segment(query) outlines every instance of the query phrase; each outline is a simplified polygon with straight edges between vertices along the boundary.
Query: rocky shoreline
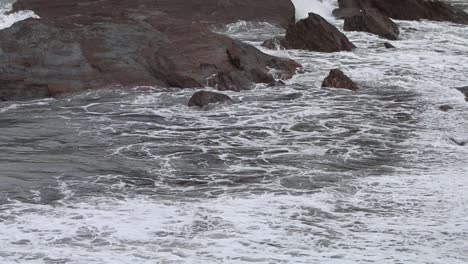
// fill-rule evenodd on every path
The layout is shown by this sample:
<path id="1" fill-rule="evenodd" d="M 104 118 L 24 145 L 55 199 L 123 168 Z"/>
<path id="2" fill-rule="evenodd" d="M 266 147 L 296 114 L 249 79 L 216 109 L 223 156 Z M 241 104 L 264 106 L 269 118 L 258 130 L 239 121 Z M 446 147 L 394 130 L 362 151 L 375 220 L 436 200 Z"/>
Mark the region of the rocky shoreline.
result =
<path id="1" fill-rule="evenodd" d="M 283 48 L 302 49 L 324 52 L 351 51 L 354 46 L 341 32 L 319 15 L 311 13 L 308 18 L 295 22 L 295 9 L 291 0 L 260 0 L 256 1 L 238 0 L 202 0 L 192 1 L 174 0 L 98 1 L 86 0 L 77 2 L 69 0 L 50 1 L 38 0 L 20 0 L 15 3 L 13 12 L 20 10 L 33 10 L 41 19 L 28 19 L 0 31 L 0 100 L 24 100 L 47 97 L 84 90 L 111 87 L 124 87 L 147 86 L 189 88 L 212 87 L 217 89 L 238 91 L 251 88 L 256 82 L 274 85 L 280 80 L 291 78 L 301 65 L 291 60 L 267 55 L 252 46 L 211 31 L 209 26 L 222 25 L 240 20 L 253 21 L 265 21 L 287 28 L 285 38 L 267 41 L 264 46 L 273 47 L 277 41 Z M 365 31 L 390 39 L 398 39 L 398 27 L 389 18 L 414 20 L 425 19 L 468 24 L 468 15 L 440 2 L 417 0 L 392 1 L 374 0 L 339 0 L 339 9 L 333 13 L 344 19 L 345 30 Z"/>

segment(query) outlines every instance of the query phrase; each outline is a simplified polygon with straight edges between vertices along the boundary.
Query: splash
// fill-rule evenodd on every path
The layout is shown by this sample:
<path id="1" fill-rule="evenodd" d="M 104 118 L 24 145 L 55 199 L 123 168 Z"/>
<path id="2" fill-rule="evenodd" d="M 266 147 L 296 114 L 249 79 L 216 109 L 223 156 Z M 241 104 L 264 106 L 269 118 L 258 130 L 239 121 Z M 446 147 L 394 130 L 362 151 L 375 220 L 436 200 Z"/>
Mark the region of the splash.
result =
<path id="1" fill-rule="evenodd" d="M 29 18 L 34 18 L 38 19 L 39 17 L 33 12 L 29 10 L 24 10 L 13 13 L 8 13 L 12 8 L 12 4 L 5 4 L 7 5 L 0 6 L 0 30 L 10 27 L 15 23 Z"/>
<path id="2" fill-rule="evenodd" d="M 308 17 L 308 13 L 311 12 L 315 13 L 325 18 L 333 18 L 332 12 L 336 7 L 335 0 L 291 0 L 295 6 L 296 10 L 296 19 L 299 20 Z"/>

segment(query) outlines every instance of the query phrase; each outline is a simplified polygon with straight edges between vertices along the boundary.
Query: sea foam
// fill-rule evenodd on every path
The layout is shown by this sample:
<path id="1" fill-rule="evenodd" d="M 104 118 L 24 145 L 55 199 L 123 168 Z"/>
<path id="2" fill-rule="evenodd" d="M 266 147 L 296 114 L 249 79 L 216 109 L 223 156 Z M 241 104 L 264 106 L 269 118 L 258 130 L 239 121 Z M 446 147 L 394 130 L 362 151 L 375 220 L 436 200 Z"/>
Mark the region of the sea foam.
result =
<path id="1" fill-rule="evenodd" d="M 291 0 L 295 6 L 296 10 L 296 20 L 299 20 L 308 17 L 308 13 L 311 12 L 315 13 L 325 18 L 333 18 L 332 12 L 336 7 L 336 1 L 332 0 Z"/>
<path id="2" fill-rule="evenodd" d="M 0 30 L 10 27 L 15 23 L 29 18 L 40 18 L 35 13 L 29 10 L 24 10 L 12 13 L 8 13 L 12 8 L 12 4 L 8 4 L 4 5 L 0 5 Z"/>

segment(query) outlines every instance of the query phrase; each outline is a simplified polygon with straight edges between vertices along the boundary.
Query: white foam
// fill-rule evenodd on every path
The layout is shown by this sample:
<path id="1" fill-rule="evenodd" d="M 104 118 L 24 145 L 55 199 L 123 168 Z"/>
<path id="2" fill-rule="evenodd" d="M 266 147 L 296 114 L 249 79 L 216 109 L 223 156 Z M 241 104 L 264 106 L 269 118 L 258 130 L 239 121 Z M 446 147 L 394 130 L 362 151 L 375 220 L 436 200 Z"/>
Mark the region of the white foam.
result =
<path id="1" fill-rule="evenodd" d="M 0 6 L 0 30 L 3 29 L 10 27 L 15 23 L 29 18 L 34 18 L 38 19 L 39 17 L 32 11 L 27 10 L 23 10 L 13 13 L 8 13 L 12 8 L 12 4 L 7 4 L 3 6 Z"/>
<path id="2" fill-rule="evenodd" d="M 292 0 L 295 6 L 296 10 L 296 20 L 299 20 L 308 17 L 308 12 L 312 12 L 321 16 L 327 19 L 333 18 L 332 12 L 336 7 L 336 1 L 332 0 Z"/>
<path id="3" fill-rule="evenodd" d="M 63 200 L 53 205 L 19 203 L 0 206 L 0 263 L 67 263 L 71 264 L 92 263 L 308 263 L 443 263 L 464 264 L 468 261 L 466 236 L 468 228 L 466 159 L 468 148 L 453 144 L 448 137 L 465 139 L 468 125 L 468 108 L 462 94 L 451 88 L 466 85 L 468 28 L 447 23 L 397 21 L 402 29 L 401 40 L 393 43 L 398 49 L 388 50 L 381 45 L 385 40 L 364 32 L 345 32 L 358 47 L 355 51 L 329 54 L 294 50 L 269 52 L 290 56 L 304 65 L 304 72 L 294 77 L 286 87 L 260 87 L 239 93 L 227 91 L 228 96 L 243 95 L 242 104 L 220 105 L 210 111 L 190 109 L 185 105 L 193 90 L 161 90 L 118 98 L 117 102 L 99 101 L 94 91 L 83 97 L 93 98 L 92 103 L 71 98 L 61 114 L 70 118 L 69 124 L 85 135 L 99 135 L 105 143 L 97 147 L 110 150 L 115 161 L 149 170 L 155 185 L 133 186 L 123 175 L 94 175 L 75 183 L 58 181 Z M 364 88 L 353 93 L 336 89 L 320 89 L 320 83 L 331 68 L 341 68 Z M 353 166 L 353 162 L 377 157 L 383 153 L 388 160 L 397 155 L 401 161 L 395 165 L 389 162 L 377 168 L 395 170 L 372 173 L 362 170 L 326 171 L 328 164 Z M 262 189 L 249 192 L 257 183 L 243 183 L 240 187 L 218 184 L 246 171 L 264 171 L 265 180 L 259 183 Z M 230 34 L 255 41 L 259 34 L 269 35 L 254 24 L 239 22 L 228 29 Z M 168 184 L 172 179 L 182 179 L 189 170 L 196 171 L 200 180 L 209 179 L 209 186 L 180 186 Z M 304 97 L 289 101 L 267 101 L 271 98 L 300 91 Z M 102 196 L 86 195 L 88 181 L 91 187 L 107 186 Z M 31 109 L 18 104 L 3 107 L 3 115 Z M 326 179 L 329 185 L 319 191 L 310 187 L 318 176 Z M 214 169 L 205 163 L 207 154 L 218 154 L 220 160 Z M 298 123 L 315 126 L 313 131 L 301 132 L 291 128 Z M 391 121 L 395 114 L 405 114 L 415 119 L 410 122 Z M 455 109 L 446 113 L 436 109 L 441 104 L 451 104 Z M 124 119 L 125 114 L 148 115 L 147 119 Z M 367 147 L 357 140 L 373 140 L 383 144 Z M 34 190 L 34 202 L 41 202 L 41 195 Z M 306 5 L 320 6 L 319 1 L 301 2 Z M 337 27 L 342 27 L 342 21 L 331 20 Z M 199 155 L 195 165 L 189 155 Z M 34 123 L 28 130 L 38 134 Z M 210 196 L 214 189 L 224 194 Z M 379 152 L 379 148 L 394 150 L 390 152 Z M 50 111 L 35 111 L 47 116 Z M 209 161 L 216 161 L 216 155 L 211 155 Z M 248 133 L 262 132 L 260 137 Z M 203 196 L 197 193 L 209 189 Z"/>

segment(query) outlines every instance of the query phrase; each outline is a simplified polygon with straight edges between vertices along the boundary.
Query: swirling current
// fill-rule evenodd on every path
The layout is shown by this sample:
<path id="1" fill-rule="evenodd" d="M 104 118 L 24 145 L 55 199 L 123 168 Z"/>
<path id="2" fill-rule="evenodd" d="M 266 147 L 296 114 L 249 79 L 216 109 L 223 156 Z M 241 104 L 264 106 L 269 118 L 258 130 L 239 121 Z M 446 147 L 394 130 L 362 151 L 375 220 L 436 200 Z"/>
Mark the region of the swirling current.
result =
<path id="1" fill-rule="evenodd" d="M 468 148 L 454 143 L 468 140 L 468 106 L 463 95 L 454 88 L 468 85 L 468 27 L 444 22 L 418 21 L 396 21 L 401 29 L 401 39 L 392 43 L 398 49 L 385 50 L 379 37 L 360 32 L 345 32 L 358 48 L 354 51 L 329 54 L 291 50 L 266 50 L 259 46 L 263 40 L 284 32 L 270 24 L 238 22 L 218 31 L 254 45 L 267 53 L 295 59 L 303 65 L 302 71 L 283 85 L 274 87 L 258 86 L 251 90 L 226 93 L 238 99 L 233 105 L 214 105 L 204 109 L 189 108 L 185 105 L 195 90 L 136 87 L 130 90 L 106 90 L 86 92 L 56 99 L 0 103 L 0 263 L 65 263 L 69 264 L 172 263 L 441 263 L 463 264 L 468 262 Z M 357 92 L 319 88 L 329 69 L 340 67 L 363 88 Z M 454 107 L 447 113 L 438 110 L 445 103 Z M 342 30 L 342 21 L 328 19 Z"/>

